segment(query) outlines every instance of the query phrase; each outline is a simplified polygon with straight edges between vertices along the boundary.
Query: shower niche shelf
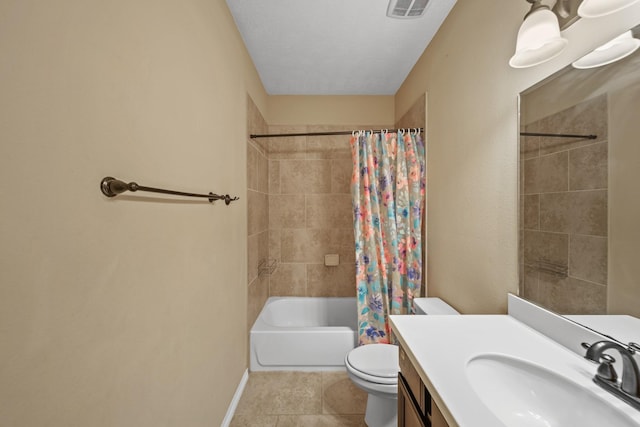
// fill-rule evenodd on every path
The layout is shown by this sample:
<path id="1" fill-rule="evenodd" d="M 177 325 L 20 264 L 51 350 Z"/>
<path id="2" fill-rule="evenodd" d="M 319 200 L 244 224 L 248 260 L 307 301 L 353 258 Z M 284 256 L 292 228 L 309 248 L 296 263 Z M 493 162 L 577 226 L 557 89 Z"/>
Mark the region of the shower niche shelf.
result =
<path id="1" fill-rule="evenodd" d="M 258 271 L 259 275 L 263 273 L 265 273 L 269 275 L 273 274 L 277 268 L 278 264 L 278 260 L 276 259 L 264 259 L 259 263 L 258 267 Z"/>

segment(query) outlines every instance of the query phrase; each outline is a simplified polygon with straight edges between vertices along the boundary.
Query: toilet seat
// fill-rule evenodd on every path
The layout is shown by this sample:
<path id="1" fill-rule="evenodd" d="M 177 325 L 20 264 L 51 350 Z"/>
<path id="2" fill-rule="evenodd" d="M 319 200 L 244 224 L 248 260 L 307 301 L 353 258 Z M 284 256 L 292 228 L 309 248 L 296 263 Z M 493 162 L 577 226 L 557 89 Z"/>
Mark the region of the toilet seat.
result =
<path id="1" fill-rule="evenodd" d="M 396 385 L 399 369 L 398 346 L 389 344 L 371 344 L 358 347 L 348 353 L 344 360 L 348 370 L 354 375 L 366 381 L 377 384 L 390 385 Z"/>

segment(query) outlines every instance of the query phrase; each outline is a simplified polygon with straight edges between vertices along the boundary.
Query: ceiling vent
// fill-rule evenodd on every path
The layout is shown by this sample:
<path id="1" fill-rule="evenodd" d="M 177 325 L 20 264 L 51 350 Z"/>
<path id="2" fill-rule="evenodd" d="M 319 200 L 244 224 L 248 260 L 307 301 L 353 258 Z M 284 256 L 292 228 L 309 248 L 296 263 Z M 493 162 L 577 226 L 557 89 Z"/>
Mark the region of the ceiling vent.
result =
<path id="1" fill-rule="evenodd" d="M 387 16 L 394 18 L 417 18 L 422 16 L 425 12 L 430 1 L 431 0 L 390 0 L 387 12 Z"/>

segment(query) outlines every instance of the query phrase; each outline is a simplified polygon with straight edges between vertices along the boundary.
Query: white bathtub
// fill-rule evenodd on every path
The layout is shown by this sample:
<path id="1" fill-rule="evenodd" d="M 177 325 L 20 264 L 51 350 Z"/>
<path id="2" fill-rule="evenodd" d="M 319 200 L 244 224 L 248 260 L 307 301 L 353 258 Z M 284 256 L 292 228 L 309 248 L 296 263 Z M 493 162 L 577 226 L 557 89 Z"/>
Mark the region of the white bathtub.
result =
<path id="1" fill-rule="evenodd" d="M 344 370 L 344 356 L 357 345 L 357 310 L 355 298 L 272 297 L 267 301 L 250 332 L 250 371 L 283 370 Z"/>

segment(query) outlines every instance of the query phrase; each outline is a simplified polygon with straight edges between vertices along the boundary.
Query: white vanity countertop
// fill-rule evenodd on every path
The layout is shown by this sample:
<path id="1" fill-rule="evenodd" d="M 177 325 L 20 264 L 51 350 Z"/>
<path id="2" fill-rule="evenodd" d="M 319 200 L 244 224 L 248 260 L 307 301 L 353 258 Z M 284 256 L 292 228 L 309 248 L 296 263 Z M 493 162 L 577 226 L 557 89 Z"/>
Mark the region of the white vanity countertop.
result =
<path id="1" fill-rule="evenodd" d="M 398 316 L 390 316 L 393 331 L 404 348 L 426 386 L 451 427 L 504 426 L 483 403 L 472 387 L 467 377 L 466 368 L 468 361 L 475 356 L 482 354 L 503 354 L 516 358 L 520 358 L 555 372 L 589 390 L 626 414 L 640 425 L 640 412 L 603 390 L 592 381 L 597 366 L 508 315 L 415 316 L 410 315 Z"/>

